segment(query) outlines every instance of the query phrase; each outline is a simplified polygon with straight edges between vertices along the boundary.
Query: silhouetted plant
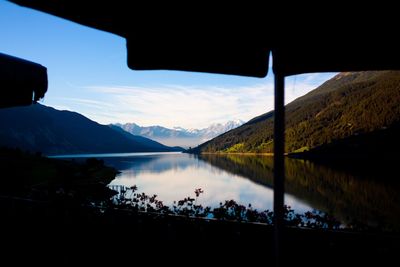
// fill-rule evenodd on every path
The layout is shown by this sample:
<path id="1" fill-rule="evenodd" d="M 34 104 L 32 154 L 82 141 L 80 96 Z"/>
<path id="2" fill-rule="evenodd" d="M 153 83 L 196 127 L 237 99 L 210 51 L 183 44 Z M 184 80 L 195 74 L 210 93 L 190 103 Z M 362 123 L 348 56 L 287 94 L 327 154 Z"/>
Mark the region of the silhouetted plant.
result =
<path id="1" fill-rule="evenodd" d="M 292 210 L 290 206 L 285 205 L 284 208 L 284 219 L 287 225 L 290 226 L 304 227 L 304 215 L 302 214 L 296 214 L 293 209 Z"/>
<path id="2" fill-rule="evenodd" d="M 137 193 L 137 187 L 133 186 L 129 188 L 123 187 L 117 196 L 113 200 L 112 207 L 125 208 L 135 211 L 146 212 L 152 212 L 160 214 L 169 214 L 193 217 L 205 217 L 217 219 L 244 222 L 258 222 L 268 224 L 273 224 L 274 212 L 268 210 L 262 211 L 254 210 L 250 203 L 247 207 L 238 203 L 234 200 L 227 200 L 223 203 L 221 202 L 218 208 L 204 207 L 196 203 L 198 198 L 204 191 L 200 188 L 196 189 L 194 198 L 190 196 L 178 201 L 174 201 L 172 207 L 165 206 L 162 201 L 158 200 L 156 195 L 149 196 L 144 193 Z M 331 216 L 322 212 L 314 210 L 301 214 L 295 213 L 291 207 L 284 205 L 284 218 L 287 226 L 323 229 L 338 229 L 342 227 L 341 223 Z"/>

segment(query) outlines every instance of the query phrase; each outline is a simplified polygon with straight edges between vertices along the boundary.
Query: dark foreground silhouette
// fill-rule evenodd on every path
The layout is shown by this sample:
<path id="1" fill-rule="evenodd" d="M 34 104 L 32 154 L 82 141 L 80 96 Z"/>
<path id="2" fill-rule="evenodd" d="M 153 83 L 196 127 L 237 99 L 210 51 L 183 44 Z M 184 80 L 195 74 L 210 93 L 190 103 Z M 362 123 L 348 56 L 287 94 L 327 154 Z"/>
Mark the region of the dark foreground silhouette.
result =
<path id="1" fill-rule="evenodd" d="M 136 199 L 142 197 L 144 206 L 132 206 L 132 199 L 120 198 L 116 201 L 108 202 L 113 192 L 105 186 L 116 174 L 115 170 L 105 167 L 101 161 L 92 159 L 81 165 L 71 162 L 52 160 L 15 151 L 8 150 L 2 153 L 1 163 L 2 173 L 16 177 L 25 177 L 24 183 L 30 186 L 23 187 L 21 182 L 8 182 L 7 187 L 1 186 L 2 196 L 0 200 L 1 218 L 2 261 L 9 262 L 13 265 L 32 264 L 59 266 L 65 265 L 76 266 L 83 264 L 91 265 L 144 264 L 148 265 L 159 264 L 187 265 L 210 264 L 232 265 L 241 262 L 247 265 L 254 264 L 273 265 L 273 230 L 272 225 L 231 220 L 229 211 L 242 210 L 239 205 L 224 203 L 225 207 L 219 209 L 222 220 L 195 218 L 189 211 L 190 206 L 195 207 L 195 197 L 180 201 L 175 204 L 185 215 L 176 215 L 172 212 L 154 212 L 147 204 L 162 206 L 153 198 L 140 193 Z M 332 231 L 327 229 L 310 229 L 286 227 L 284 238 L 284 260 L 287 265 L 327 266 L 348 265 L 382 265 L 394 259 L 399 248 L 400 235 L 393 233 Z M 40 169 L 42 180 L 33 179 Z M 11 192 L 12 185 L 22 189 Z M 14 172 L 8 171 L 11 166 Z M 141 207 L 146 207 L 145 213 Z"/>
<path id="2" fill-rule="evenodd" d="M 2 258 L 12 260 L 17 264 L 32 263 L 59 265 L 65 264 L 75 266 L 82 264 L 137 264 L 144 261 L 148 264 L 170 264 L 181 266 L 191 264 L 201 264 L 210 263 L 227 265 L 242 261 L 247 264 L 273 264 L 273 230 L 270 225 L 218 220 L 208 220 L 188 217 L 132 212 L 121 210 L 109 210 L 105 213 L 87 208 L 74 208 L 56 209 L 44 203 L 40 205 L 27 205 L 15 199 L 13 202 L 1 202 L 7 205 L 12 205 L 18 214 L 14 212 L 3 214 L 2 226 Z M 299 264 L 309 266 L 336 266 L 352 264 L 356 266 L 360 264 L 366 266 L 387 264 L 394 260 L 399 247 L 399 235 L 376 233 L 363 233 L 322 230 L 311 230 L 296 228 L 286 228 L 284 239 L 284 258 L 287 264 Z"/>

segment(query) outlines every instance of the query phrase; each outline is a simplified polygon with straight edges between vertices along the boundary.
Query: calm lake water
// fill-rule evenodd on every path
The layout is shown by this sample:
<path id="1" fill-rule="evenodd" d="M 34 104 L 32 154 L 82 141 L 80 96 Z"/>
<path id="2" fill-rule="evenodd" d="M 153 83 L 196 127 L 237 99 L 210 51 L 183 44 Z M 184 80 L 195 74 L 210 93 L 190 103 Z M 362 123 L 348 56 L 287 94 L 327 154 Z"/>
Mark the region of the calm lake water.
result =
<path id="1" fill-rule="evenodd" d="M 272 169 L 273 164 L 272 157 L 248 155 L 204 155 L 198 156 L 180 153 L 125 153 L 121 154 L 95 154 L 58 156 L 58 158 L 82 158 L 95 157 L 103 159 L 105 163 L 118 169 L 121 173 L 109 185 L 138 186 L 138 191 L 151 195 L 156 194 L 166 205 L 189 196 L 195 197 L 194 190 L 201 187 L 205 192 L 198 198 L 197 203 L 207 206 L 216 207 L 223 201 L 232 199 L 243 205 L 250 204 L 260 210 L 272 209 L 273 192 L 272 187 L 273 176 Z M 286 188 L 285 203 L 300 213 L 314 209 L 330 213 L 343 222 L 349 222 L 356 221 L 372 225 L 384 224 L 400 228 L 400 187 L 398 182 L 392 183 L 383 182 L 374 172 L 351 171 L 319 165 L 309 161 L 294 159 L 286 159 Z"/>

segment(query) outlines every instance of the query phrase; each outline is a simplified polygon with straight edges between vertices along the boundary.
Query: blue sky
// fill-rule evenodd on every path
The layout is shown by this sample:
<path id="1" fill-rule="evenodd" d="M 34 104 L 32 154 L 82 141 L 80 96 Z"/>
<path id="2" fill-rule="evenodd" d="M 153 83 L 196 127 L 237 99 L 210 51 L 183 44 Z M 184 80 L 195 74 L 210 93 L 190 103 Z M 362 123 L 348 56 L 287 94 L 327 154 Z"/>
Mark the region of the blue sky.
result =
<path id="1" fill-rule="evenodd" d="M 134 122 L 144 126 L 157 125 L 168 127 L 203 128 L 212 123 L 221 123 L 236 119 L 247 120 L 273 109 L 273 76 L 271 71 L 265 79 L 212 74 L 171 71 L 134 71 L 127 68 L 126 57 L 125 39 L 111 34 L 93 29 L 46 14 L 18 6 L 4 0 L 0 0 L 0 52 L 33 61 L 46 66 L 48 70 L 49 86 L 45 99 L 41 103 L 55 108 L 76 111 L 102 124 Z M 333 73 L 302 75 L 286 78 L 286 102 L 289 102 L 313 89 L 334 75 Z"/>

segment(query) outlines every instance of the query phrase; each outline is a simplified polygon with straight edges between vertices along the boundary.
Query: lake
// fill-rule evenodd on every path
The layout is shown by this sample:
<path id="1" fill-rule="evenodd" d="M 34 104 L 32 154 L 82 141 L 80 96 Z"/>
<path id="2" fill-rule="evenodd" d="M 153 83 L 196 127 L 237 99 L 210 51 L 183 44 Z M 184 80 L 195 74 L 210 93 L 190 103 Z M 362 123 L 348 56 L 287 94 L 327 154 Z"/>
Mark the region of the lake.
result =
<path id="1" fill-rule="evenodd" d="M 200 187 L 205 192 L 197 199 L 197 203 L 205 206 L 218 207 L 220 202 L 232 199 L 243 205 L 251 204 L 253 208 L 260 210 L 272 210 L 273 196 L 272 186 L 273 178 L 273 164 L 272 157 L 251 155 L 193 155 L 181 153 L 125 153 L 121 154 L 90 154 L 57 156 L 57 158 L 82 158 L 95 157 L 103 159 L 105 163 L 118 169 L 121 173 L 109 185 L 138 186 L 138 192 L 144 192 L 149 195 L 156 194 L 165 204 L 170 205 L 176 200 L 180 200 L 188 196 L 195 197 L 194 190 Z M 364 171 L 335 168 L 304 160 L 286 158 L 285 163 L 286 168 L 285 195 L 285 203 L 297 212 L 302 213 L 313 209 L 329 213 L 344 223 L 357 222 L 374 226 L 383 225 L 398 229 L 400 224 L 400 187 L 398 182 L 385 182 L 373 172 L 368 170 L 365 165 Z"/>

